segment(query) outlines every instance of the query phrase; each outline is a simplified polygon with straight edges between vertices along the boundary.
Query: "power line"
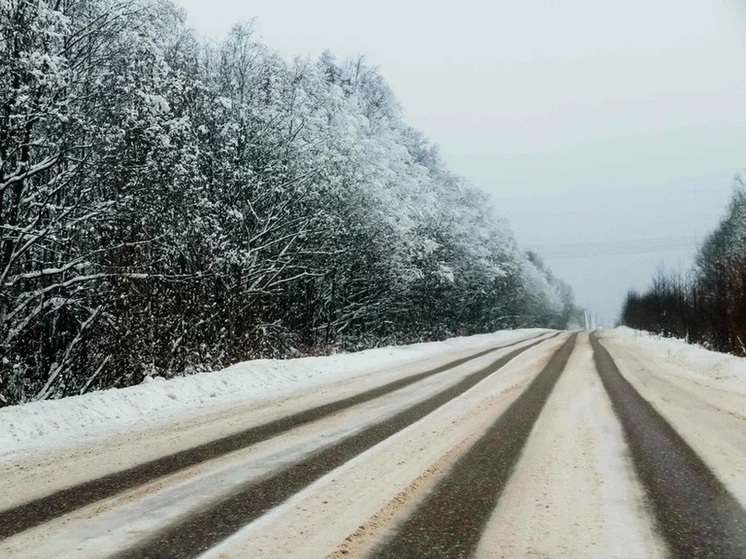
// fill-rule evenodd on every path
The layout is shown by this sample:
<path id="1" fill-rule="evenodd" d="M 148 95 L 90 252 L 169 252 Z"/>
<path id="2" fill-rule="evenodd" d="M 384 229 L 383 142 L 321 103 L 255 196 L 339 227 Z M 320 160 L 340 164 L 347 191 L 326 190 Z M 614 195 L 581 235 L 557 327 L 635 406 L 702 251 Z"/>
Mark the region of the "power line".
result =
<path id="1" fill-rule="evenodd" d="M 651 253 L 662 253 L 685 250 L 694 250 L 699 246 L 701 239 L 695 236 L 652 238 L 585 242 L 533 245 L 529 248 L 544 258 L 558 259 L 563 258 L 581 258 L 616 255 L 629 255 Z"/>

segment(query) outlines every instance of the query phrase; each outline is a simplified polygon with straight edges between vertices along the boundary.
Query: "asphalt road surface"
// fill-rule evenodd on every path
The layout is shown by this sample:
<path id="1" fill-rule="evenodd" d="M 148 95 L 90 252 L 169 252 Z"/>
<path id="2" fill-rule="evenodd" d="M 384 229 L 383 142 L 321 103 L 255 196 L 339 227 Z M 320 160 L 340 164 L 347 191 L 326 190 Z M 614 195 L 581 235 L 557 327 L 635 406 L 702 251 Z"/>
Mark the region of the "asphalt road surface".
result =
<path id="1" fill-rule="evenodd" d="M 687 364 L 674 363 L 651 345 L 602 333 L 555 332 L 484 350 L 422 361 L 403 374 L 321 387 L 288 399 L 280 406 L 238 406 L 209 417 L 199 416 L 172 429 L 149 430 L 3 460 L 0 474 L 0 558 L 330 558 L 667 557 L 746 558 L 746 395 L 695 382 Z"/>

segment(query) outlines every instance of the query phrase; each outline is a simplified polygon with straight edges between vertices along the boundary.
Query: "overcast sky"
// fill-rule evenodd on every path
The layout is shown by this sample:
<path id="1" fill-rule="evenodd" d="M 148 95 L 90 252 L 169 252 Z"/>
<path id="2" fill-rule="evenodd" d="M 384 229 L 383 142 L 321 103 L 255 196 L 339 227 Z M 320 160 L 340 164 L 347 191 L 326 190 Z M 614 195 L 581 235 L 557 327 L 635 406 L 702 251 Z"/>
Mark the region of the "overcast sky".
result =
<path id="1" fill-rule="evenodd" d="M 613 322 L 628 288 L 644 289 L 660 263 L 689 268 L 696 244 L 716 225 L 728 202 L 735 174 L 746 167 L 746 17 L 743 0 L 628 0 L 614 3 L 595 0 L 462 0 L 456 1 L 380 0 L 362 3 L 351 0 L 177 0 L 189 15 L 188 23 L 201 35 L 219 39 L 237 22 L 257 18 L 259 38 L 288 58 L 319 54 L 328 48 L 340 58 L 362 54 L 382 71 L 403 106 L 409 123 L 425 132 L 435 142 L 452 170 L 494 195 L 499 212 L 507 217 L 521 246 L 538 250 L 556 273 L 573 285 L 578 303 L 596 312 L 600 321 Z"/>

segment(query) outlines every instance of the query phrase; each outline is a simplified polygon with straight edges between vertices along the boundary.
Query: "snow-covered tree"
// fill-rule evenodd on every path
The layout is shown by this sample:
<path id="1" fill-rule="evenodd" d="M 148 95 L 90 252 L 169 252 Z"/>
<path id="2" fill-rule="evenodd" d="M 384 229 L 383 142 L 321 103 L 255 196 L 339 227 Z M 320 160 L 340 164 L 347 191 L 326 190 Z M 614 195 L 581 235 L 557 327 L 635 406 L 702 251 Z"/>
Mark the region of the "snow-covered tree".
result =
<path id="1" fill-rule="evenodd" d="M 572 295 L 542 264 L 519 250 L 511 232 L 488 197 L 452 173 L 427 138 L 407 125 L 401 108 L 381 73 L 362 58 L 338 61 L 330 54 L 287 62 L 256 38 L 253 24 L 238 24 L 220 43 L 200 43 L 185 26 L 182 13 L 167 0 L 0 0 L 0 389 L 0 404 L 59 397 L 101 387 L 134 384 L 150 373 L 171 374 L 188 369 L 214 367 L 256 356 L 287 356 L 332 345 L 351 348 L 488 331 L 513 326 L 562 326 Z"/>
<path id="2" fill-rule="evenodd" d="M 688 275 L 679 271 L 667 272 L 661 269 L 653 279 L 650 289 L 642 294 L 629 292 L 623 308 L 621 320 L 626 325 L 705 344 L 717 350 L 733 352 L 742 355 L 746 355 L 746 188 L 741 179 L 737 177 L 730 203 L 725 215 L 718 226 L 705 240 L 699 250 L 693 270 Z"/>

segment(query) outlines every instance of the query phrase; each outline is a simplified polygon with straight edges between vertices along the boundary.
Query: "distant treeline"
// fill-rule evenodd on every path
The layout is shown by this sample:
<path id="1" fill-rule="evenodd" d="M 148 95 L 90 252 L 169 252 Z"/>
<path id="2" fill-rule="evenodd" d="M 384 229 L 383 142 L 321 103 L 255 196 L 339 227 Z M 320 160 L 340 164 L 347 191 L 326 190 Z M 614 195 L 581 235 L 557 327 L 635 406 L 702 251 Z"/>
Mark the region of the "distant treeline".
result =
<path id="1" fill-rule="evenodd" d="M 738 179 L 726 214 L 716 230 L 710 234 L 699 250 L 694 267 L 689 273 L 660 271 L 656 276 L 650 289 L 643 294 L 632 292 L 628 293 L 623 309 L 621 322 L 630 327 L 686 339 L 694 343 L 699 343 L 716 350 L 746 356 L 746 186 Z"/>
<path id="2" fill-rule="evenodd" d="M 221 43 L 202 43 L 185 27 L 183 14 L 168 1 L 58 0 L 1 0 L 0 5 L 0 405 L 78 394 L 97 388 L 138 384 L 145 376 L 219 367 L 246 358 L 294 356 L 337 348 L 352 349 L 527 326 L 564 328 L 574 311 L 571 291 L 533 256 L 520 251 L 507 224 L 497 217 L 490 198 L 451 173 L 427 138 L 405 124 L 400 107 L 378 71 L 361 59 L 338 62 L 330 55 L 287 62 L 255 39 L 250 25 L 237 26 Z"/>

